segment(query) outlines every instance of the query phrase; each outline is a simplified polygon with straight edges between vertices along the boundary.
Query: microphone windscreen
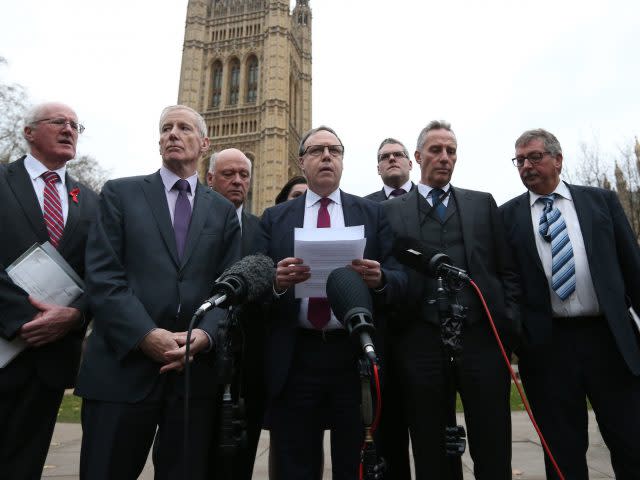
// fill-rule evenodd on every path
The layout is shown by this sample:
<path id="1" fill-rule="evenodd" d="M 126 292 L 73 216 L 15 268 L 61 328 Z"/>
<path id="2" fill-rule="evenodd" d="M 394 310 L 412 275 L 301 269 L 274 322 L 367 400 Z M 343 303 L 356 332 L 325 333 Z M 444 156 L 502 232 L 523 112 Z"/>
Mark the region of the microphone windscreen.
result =
<path id="1" fill-rule="evenodd" d="M 219 278 L 223 278 L 228 275 L 234 275 L 243 279 L 247 290 L 247 294 L 246 301 L 250 302 L 258 299 L 272 288 L 275 271 L 273 260 L 269 257 L 261 254 L 252 255 L 246 256 L 231 266 Z"/>
<path id="2" fill-rule="evenodd" d="M 342 267 L 334 270 L 329 274 L 326 285 L 327 298 L 332 309 L 337 319 L 343 324 L 346 314 L 355 308 L 363 309 L 370 313 L 372 310 L 372 301 L 370 292 L 366 284 L 359 274 L 351 268 L 346 267 Z"/>

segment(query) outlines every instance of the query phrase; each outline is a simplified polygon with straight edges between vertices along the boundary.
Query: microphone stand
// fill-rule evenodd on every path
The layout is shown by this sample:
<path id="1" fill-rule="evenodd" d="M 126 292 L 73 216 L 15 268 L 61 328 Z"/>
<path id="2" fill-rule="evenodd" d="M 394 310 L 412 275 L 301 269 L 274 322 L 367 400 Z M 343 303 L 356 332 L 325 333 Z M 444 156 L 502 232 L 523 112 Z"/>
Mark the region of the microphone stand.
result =
<path id="1" fill-rule="evenodd" d="M 231 308 L 225 320 L 219 324 L 216 340 L 217 383 L 223 387 L 220 415 L 220 427 L 218 448 L 220 463 L 217 467 L 217 476 L 221 479 L 232 479 L 234 459 L 240 450 L 246 447 L 247 440 L 244 401 L 240 396 L 241 386 L 240 370 L 239 366 L 242 365 L 241 350 L 236 348 L 238 341 L 239 332 L 237 315 L 238 311 L 236 308 Z"/>
<path id="2" fill-rule="evenodd" d="M 361 453 L 361 461 L 362 471 L 361 480 L 382 480 L 384 477 L 384 460 L 378 457 L 372 430 L 374 419 L 374 410 L 373 397 L 371 387 L 371 359 L 363 353 L 358 360 L 358 366 L 361 388 L 361 413 L 364 426 L 364 444 Z"/>
<path id="3" fill-rule="evenodd" d="M 455 406 L 456 402 L 456 387 L 455 383 L 456 373 L 456 356 L 462 351 L 462 324 L 465 308 L 460 305 L 450 303 L 448 294 L 443 277 L 439 275 L 437 279 L 436 297 L 435 301 L 438 312 L 441 328 L 442 349 L 445 383 L 444 409 L 447 420 L 447 424 L 445 428 L 445 450 L 449 465 L 449 479 L 461 480 L 463 476 L 460 458 L 466 449 L 465 432 L 463 425 L 457 425 Z"/>

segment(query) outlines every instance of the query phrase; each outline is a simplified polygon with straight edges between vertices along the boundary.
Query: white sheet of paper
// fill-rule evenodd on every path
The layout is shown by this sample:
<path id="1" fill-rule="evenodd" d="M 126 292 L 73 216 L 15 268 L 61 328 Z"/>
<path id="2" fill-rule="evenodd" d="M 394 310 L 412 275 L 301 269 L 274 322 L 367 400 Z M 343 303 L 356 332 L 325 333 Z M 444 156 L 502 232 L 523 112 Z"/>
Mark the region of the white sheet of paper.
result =
<path id="1" fill-rule="evenodd" d="M 337 268 L 351 264 L 352 260 L 363 258 L 366 241 L 364 237 L 364 225 L 336 228 L 296 228 L 294 234 L 294 256 L 303 259 L 305 265 L 310 267 L 311 277 L 305 282 L 295 285 L 295 298 L 318 297 L 326 297 L 326 282 L 330 272 Z"/>
<path id="2" fill-rule="evenodd" d="M 41 247 L 34 248 L 18 262 L 6 270 L 12 281 L 36 299 L 48 303 L 64 306 L 68 306 L 84 292 L 57 262 L 51 258 Z M 17 337 L 10 341 L 0 338 L 0 369 L 5 366 L 27 346 L 21 338 Z"/>

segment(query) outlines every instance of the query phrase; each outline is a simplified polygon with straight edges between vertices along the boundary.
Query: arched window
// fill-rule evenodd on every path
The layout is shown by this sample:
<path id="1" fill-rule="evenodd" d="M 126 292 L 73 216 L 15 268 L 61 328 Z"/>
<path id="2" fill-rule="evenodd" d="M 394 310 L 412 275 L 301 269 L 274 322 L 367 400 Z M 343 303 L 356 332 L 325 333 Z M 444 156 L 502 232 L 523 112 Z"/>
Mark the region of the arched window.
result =
<path id="1" fill-rule="evenodd" d="M 230 105 L 235 105 L 238 103 L 239 95 L 239 91 L 240 83 L 239 85 L 240 75 L 240 63 L 238 59 L 233 59 L 230 63 L 229 102 Z"/>
<path id="2" fill-rule="evenodd" d="M 256 57 L 252 56 L 249 60 L 247 66 L 248 66 L 247 85 L 247 90 L 246 99 L 247 103 L 255 103 L 257 99 L 258 81 L 258 61 Z"/>
<path id="3" fill-rule="evenodd" d="M 213 64 L 212 75 L 212 92 L 211 103 L 212 107 L 217 108 L 219 107 L 221 102 L 222 88 L 223 69 L 221 61 L 217 61 Z"/>

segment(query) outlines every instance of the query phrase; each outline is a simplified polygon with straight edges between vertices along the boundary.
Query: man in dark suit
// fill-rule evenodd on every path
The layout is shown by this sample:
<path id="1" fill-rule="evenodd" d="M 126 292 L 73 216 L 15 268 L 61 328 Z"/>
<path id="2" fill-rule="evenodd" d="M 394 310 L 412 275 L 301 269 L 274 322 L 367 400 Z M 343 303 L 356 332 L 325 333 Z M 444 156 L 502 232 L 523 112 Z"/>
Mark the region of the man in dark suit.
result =
<path id="1" fill-rule="evenodd" d="M 271 431 L 271 445 L 274 451 L 275 475 L 277 480 L 305 480 L 316 477 L 319 470 L 318 457 L 325 427 L 330 428 L 333 480 L 353 480 L 358 475 L 359 453 L 363 437 L 360 407 L 360 384 L 356 361 L 357 352 L 343 327 L 332 314 L 325 298 L 294 298 L 294 286 L 308 279 L 312 273 L 301 258 L 294 258 L 294 229 L 298 227 L 312 228 L 328 226 L 335 227 L 364 225 L 366 244 L 363 259 L 352 260 L 351 267 L 360 274 L 373 293 L 375 302 L 386 303 L 398 298 L 406 286 L 406 277 L 389 257 L 391 245 L 391 231 L 381 206 L 343 192 L 339 188 L 343 165 L 344 146 L 330 127 L 321 126 L 306 133 L 301 140 L 299 151 L 299 163 L 310 187 L 304 195 L 266 210 L 263 216 L 264 249 L 277 263 L 274 300 L 269 320 L 266 346 L 267 416 Z"/>
<path id="2" fill-rule="evenodd" d="M 240 369 L 241 386 L 238 394 L 244 401 L 246 416 L 247 446 L 234 456 L 232 463 L 232 478 L 240 480 L 251 480 L 255 458 L 262 427 L 265 401 L 264 376 L 262 361 L 264 354 L 264 314 L 260 305 L 243 305 L 238 317 L 242 330 L 242 345 L 236 345 L 242 358 Z M 252 163 L 242 151 L 234 148 L 230 148 L 215 153 L 211 156 L 207 180 L 207 184 L 234 204 L 240 223 L 242 234 L 242 256 L 250 255 L 256 252 L 256 244 L 260 229 L 260 221 L 258 217 L 247 212 L 245 206 L 251 183 Z M 220 460 L 214 457 L 215 462 Z"/>
<path id="3" fill-rule="evenodd" d="M 453 287 L 444 298 L 451 305 L 459 304 L 467 308 L 461 331 L 461 352 L 445 351 L 441 338 L 441 319 L 436 303 L 436 280 L 416 272 L 409 272 L 409 301 L 397 317 L 405 322 L 391 338 L 397 362 L 411 437 L 417 479 L 442 479 L 461 478 L 459 459 L 448 459 L 445 455 L 445 427 L 456 421 L 453 410 L 456 390 L 460 395 L 463 403 L 475 478 L 483 480 L 511 479 L 510 382 L 508 372 L 481 304 L 469 285 L 464 285 L 457 293 Z M 457 141 L 449 123 L 433 120 L 422 130 L 418 138 L 415 158 L 421 169 L 421 182 L 416 189 L 403 196 L 383 203 L 395 234 L 419 239 L 428 247 L 449 256 L 454 265 L 466 270 L 484 294 L 503 341 L 511 344 L 516 334 L 519 320 L 517 306 L 519 287 L 507 252 L 497 207 L 491 194 L 453 187 L 450 182 L 457 158 Z"/>
<path id="4" fill-rule="evenodd" d="M 400 389 L 396 386 L 398 378 L 394 361 L 393 342 L 387 342 L 385 353 L 387 375 L 384 390 L 384 411 L 380 425 L 382 453 L 387 463 L 387 475 L 394 480 L 411 480 L 409 453 L 409 436 L 400 394 Z M 400 141 L 393 138 L 386 138 L 380 144 L 377 154 L 377 170 L 383 182 L 382 189 L 363 197 L 376 202 L 380 202 L 403 195 L 416 187 L 410 179 L 412 164 L 407 148 Z M 393 335 L 393 320 L 389 324 L 389 330 L 385 335 Z M 389 312 L 389 316 L 393 316 L 393 312 Z"/>
<path id="5" fill-rule="evenodd" d="M 93 331 L 89 338 L 79 374 L 76 393 L 84 399 L 82 413 L 83 435 L 80 466 L 81 479 L 136 479 L 142 470 L 152 443 L 156 479 L 184 479 L 183 424 L 184 378 L 181 372 L 184 366 L 187 326 L 197 307 L 210 295 L 212 286 L 222 271 L 239 258 L 240 230 L 235 210 L 230 202 L 197 182 L 197 161 L 208 146 L 205 122 L 192 108 L 179 105 L 165 108 L 160 117 L 160 151 L 163 161 L 159 172 L 146 176 L 125 178 L 107 182 L 103 188 L 98 219 L 90 231 L 87 252 L 87 285 L 95 318 Z M 188 460 L 192 479 L 211 478 L 207 456 L 212 448 L 214 405 L 216 390 L 212 339 L 223 309 L 214 309 L 205 315 L 193 331 L 190 355 L 192 360 Z"/>
<path id="6" fill-rule="evenodd" d="M 416 186 L 410 179 L 410 172 L 412 168 L 412 163 L 407 149 L 401 142 L 393 138 L 387 138 L 379 145 L 377 156 L 377 170 L 383 182 L 383 188 L 364 197 L 372 201 L 381 202 L 390 198 L 394 198 L 410 191 Z"/>
<path id="7" fill-rule="evenodd" d="M 56 103 L 47 103 L 35 107 L 25 119 L 24 136 L 31 152 L 14 163 L 0 166 L 0 321 L 0 336 L 6 339 L 22 338 L 28 346 L 10 364 L 0 370 L 0 477 L 15 479 L 40 479 L 64 390 L 75 384 L 88 304 L 84 295 L 67 308 L 37 301 L 9 279 L 5 269 L 35 243 L 51 242 L 81 278 L 84 273 L 84 253 L 89 223 L 93 220 L 97 206 L 97 195 L 87 186 L 78 182 L 66 173 L 66 163 L 75 157 L 78 136 L 85 128 L 78 123 L 77 114 L 68 106 Z M 49 214 L 58 219 L 45 220 L 45 214 L 53 203 L 56 207 Z"/>
<path id="8" fill-rule="evenodd" d="M 524 341 L 519 351 L 519 369 L 527 395 L 538 423 L 565 478 L 587 480 L 587 397 L 594 409 L 603 438 L 610 451 L 614 471 L 618 479 L 640 479 L 640 450 L 637 439 L 640 423 L 640 353 L 637 333 L 629 316 L 628 306 L 640 312 L 640 249 L 615 192 L 597 188 L 571 185 L 560 180 L 563 157 L 561 147 L 556 137 L 543 129 L 525 131 L 516 142 L 514 163 L 528 191 L 501 206 L 508 244 L 515 253 L 524 293 L 522 305 Z M 558 479 L 549 459 L 545 456 L 547 479 Z"/>

